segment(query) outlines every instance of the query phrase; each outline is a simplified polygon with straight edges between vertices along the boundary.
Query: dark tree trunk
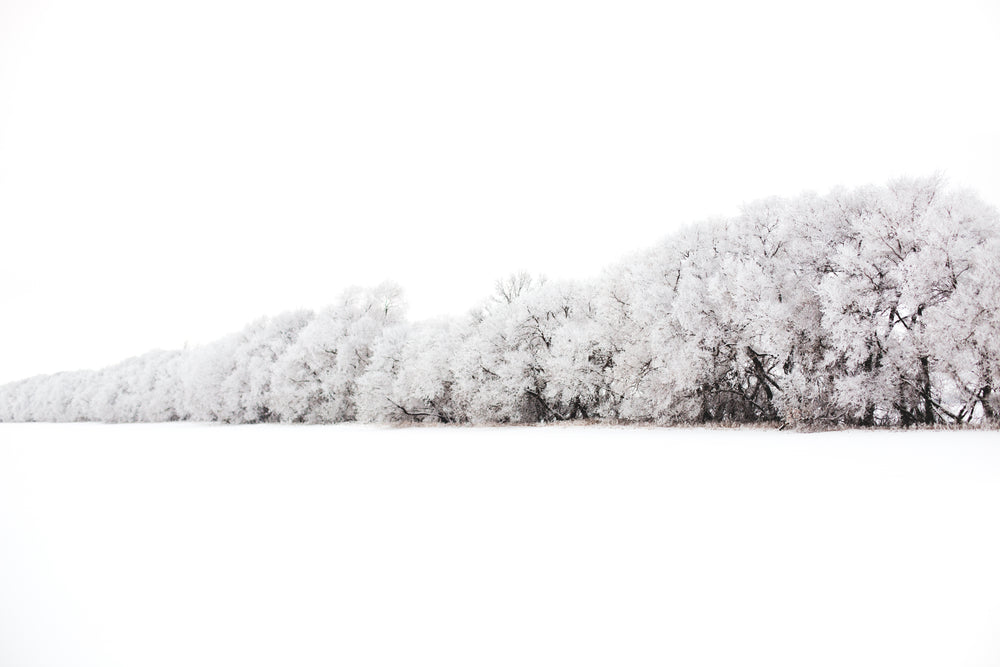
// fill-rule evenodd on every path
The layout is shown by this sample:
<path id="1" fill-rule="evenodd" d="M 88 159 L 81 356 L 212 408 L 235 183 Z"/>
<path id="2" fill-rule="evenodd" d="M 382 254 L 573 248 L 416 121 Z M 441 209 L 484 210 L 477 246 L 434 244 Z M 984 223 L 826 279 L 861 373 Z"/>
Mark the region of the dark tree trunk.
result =
<path id="1" fill-rule="evenodd" d="M 998 421 L 996 412 L 991 403 L 992 387 L 989 385 L 985 385 L 980 392 L 980 401 L 982 406 L 985 419 L 990 422 L 994 422 Z"/>
<path id="2" fill-rule="evenodd" d="M 712 417 L 709 403 L 711 392 L 711 387 L 708 383 L 702 384 L 701 393 L 701 407 L 699 417 L 699 423 L 705 423 L 711 421 Z"/>
<path id="3" fill-rule="evenodd" d="M 924 404 L 924 413 L 923 418 L 925 424 L 931 425 L 935 423 L 934 407 L 931 390 L 931 383 L 929 371 L 929 360 L 927 356 L 920 357 L 922 387 L 921 392 Z"/>
<path id="4" fill-rule="evenodd" d="M 861 425 L 867 427 L 873 427 L 875 424 L 875 404 L 870 401 L 866 403 L 865 411 L 861 421 Z"/>

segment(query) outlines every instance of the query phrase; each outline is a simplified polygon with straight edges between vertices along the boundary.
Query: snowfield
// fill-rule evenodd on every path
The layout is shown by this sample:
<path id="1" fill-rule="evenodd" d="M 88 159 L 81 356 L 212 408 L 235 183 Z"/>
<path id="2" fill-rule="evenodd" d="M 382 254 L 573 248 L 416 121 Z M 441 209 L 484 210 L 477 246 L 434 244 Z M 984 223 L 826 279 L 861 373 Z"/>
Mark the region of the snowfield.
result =
<path id="1" fill-rule="evenodd" d="M 433 428 L 230 426 L 187 424 L 0 424 L 0 665 L 15 667 L 480 665 L 737 666 L 995 666 L 1000 663 L 1000 439 L 995 431 L 786 433 L 763 430 L 630 429 L 603 427 Z"/>

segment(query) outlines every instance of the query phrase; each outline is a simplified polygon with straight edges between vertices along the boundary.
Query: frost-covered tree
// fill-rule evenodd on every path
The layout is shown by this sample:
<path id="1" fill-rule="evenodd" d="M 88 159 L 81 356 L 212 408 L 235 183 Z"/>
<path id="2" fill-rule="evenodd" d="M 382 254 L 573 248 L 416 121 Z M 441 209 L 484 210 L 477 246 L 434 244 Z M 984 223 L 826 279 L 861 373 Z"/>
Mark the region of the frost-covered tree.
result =
<path id="1" fill-rule="evenodd" d="M 610 359 L 592 305 L 592 287 L 566 283 L 531 282 L 516 277 L 499 283 L 497 293 L 475 316 L 470 332 L 455 357 L 452 367 L 456 382 L 455 393 L 464 412 L 475 422 L 506 422 L 557 421 L 603 414 L 602 403 L 608 400 L 606 371 Z M 511 284 L 517 284 L 518 290 L 506 289 Z"/>
<path id="2" fill-rule="evenodd" d="M 246 327 L 241 333 L 233 351 L 233 364 L 231 372 L 224 378 L 221 384 L 223 414 L 226 421 L 241 423 L 252 423 L 277 420 L 272 385 L 276 362 L 288 348 L 297 341 L 300 331 L 313 319 L 313 313 L 307 309 L 285 313 L 275 317 L 259 319 Z"/>
<path id="3" fill-rule="evenodd" d="M 182 412 L 190 419 L 198 421 L 225 421 L 232 415 L 226 404 L 222 383 L 235 371 L 235 352 L 239 342 L 239 335 L 231 335 L 219 340 L 205 345 L 196 346 L 185 350 L 181 363 L 182 391 Z"/>
<path id="4" fill-rule="evenodd" d="M 457 321 L 443 319 L 412 324 L 398 324 L 385 330 L 373 349 L 369 366 L 358 381 L 358 420 L 372 422 L 421 422 L 428 421 L 444 423 L 464 421 L 465 417 L 455 405 L 452 394 L 454 378 L 450 363 L 461 342 L 465 328 Z"/>
<path id="5" fill-rule="evenodd" d="M 936 233 L 928 237 L 928 252 L 934 255 L 932 270 L 925 274 L 926 292 L 934 299 L 947 299 L 925 309 L 923 337 L 934 377 L 932 406 L 941 414 L 957 422 L 978 418 L 997 423 L 1000 413 L 996 388 L 1000 379 L 1000 239 L 981 223 L 989 219 L 988 212 L 955 220 L 952 216 L 958 211 L 974 210 L 972 203 L 965 201 L 960 210 L 946 205 Z"/>
<path id="6" fill-rule="evenodd" d="M 824 327 L 832 345 L 826 369 L 835 377 L 834 406 L 850 421 L 861 423 L 933 424 L 938 421 L 962 421 L 968 414 L 955 412 L 949 402 L 945 377 L 954 375 L 941 365 L 947 356 L 959 361 L 958 349 L 965 346 L 951 316 L 958 314 L 960 302 L 952 298 L 970 275 L 975 251 L 997 235 L 995 214 L 969 200 L 967 195 L 944 194 L 939 178 L 894 181 L 887 189 L 866 189 L 854 194 L 854 201 L 844 208 L 847 228 L 828 258 L 828 270 L 820 285 Z"/>
<path id="7" fill-rule="evenodd" d="M 302 328 L 297 338 L 274 363 L 272 382 L 273 410 L 282 421 L 317 423 L 353 420 L 356 415 L 356 383 L 369 364 L 373 349 L 383 330 L 402 320 L 404 306 L 401 291 L 395 284 L 387 283 L 370 290 L 356 288 L 346 291 L 338 304 L 321 311 Z"/>
<path id="8" fill-rule="evenodd" d="M 0 387 L 0 421 L 150 421 L 184 419 L 247 422 L 271 421 L 323 423 L 344 421 L 512 423 L 594 418 L 638 422 L 676 423 L 769 421 L 795 425 L 926 425 L 974 422 L 1000 424 L 1000 221 L 996 210 L 968 192 L 946 190 L 940 178 L 900 179 L 884 186 L 754 202 L 734 217 L 692 225 L 648 251 L 636 253 L 592 281 L 547 283 L 520 272 L 498 282 L 494 294 L 464 318 L 412 323 L 405 320 L 397 286 L 348 290 L 336 304 L 314 315 L 303 310 L 254 322 L 239 333 L 208 344 L 173 352 L 152 352 L 97 371 L 79 371 L 29 378 Z"/>

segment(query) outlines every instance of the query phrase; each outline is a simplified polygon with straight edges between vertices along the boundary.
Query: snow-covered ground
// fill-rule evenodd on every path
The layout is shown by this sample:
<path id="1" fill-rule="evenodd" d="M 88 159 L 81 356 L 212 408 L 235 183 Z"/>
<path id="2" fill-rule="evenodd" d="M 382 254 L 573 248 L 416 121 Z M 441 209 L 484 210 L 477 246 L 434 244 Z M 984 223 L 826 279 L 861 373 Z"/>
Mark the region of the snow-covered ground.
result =
<path id="1" fill-rule="evenodd" d="M 1000 664 L 1000 438 L 996 432 L 856 432 L 801 434 L 755 430 L 620 429 L 597 427 L 473 428 L 286 427 L 282 426 L 1 424 L 0 429 L 0 664 L 5 667 L 461 665 L 628 665 L 906 666 L 995 666 Z"/>

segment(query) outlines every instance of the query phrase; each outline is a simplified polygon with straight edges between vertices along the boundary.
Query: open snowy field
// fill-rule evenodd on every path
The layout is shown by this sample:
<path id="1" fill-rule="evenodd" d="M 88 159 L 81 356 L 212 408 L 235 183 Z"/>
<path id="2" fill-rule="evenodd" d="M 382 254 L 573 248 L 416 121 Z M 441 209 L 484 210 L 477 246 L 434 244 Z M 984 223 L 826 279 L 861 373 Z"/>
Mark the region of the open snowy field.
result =
<path id="1" fill-rule="evenodd" d="M 478 665 L 730 665 L 883 667 L 1000 665 L 1000 439 L 995 432 L 856 432 L 801 434 L 755 430 L 616 429 L 599 427 L 427 428 L 55 424 L 0 424 L 0 665 L 15 667 Z"/>

